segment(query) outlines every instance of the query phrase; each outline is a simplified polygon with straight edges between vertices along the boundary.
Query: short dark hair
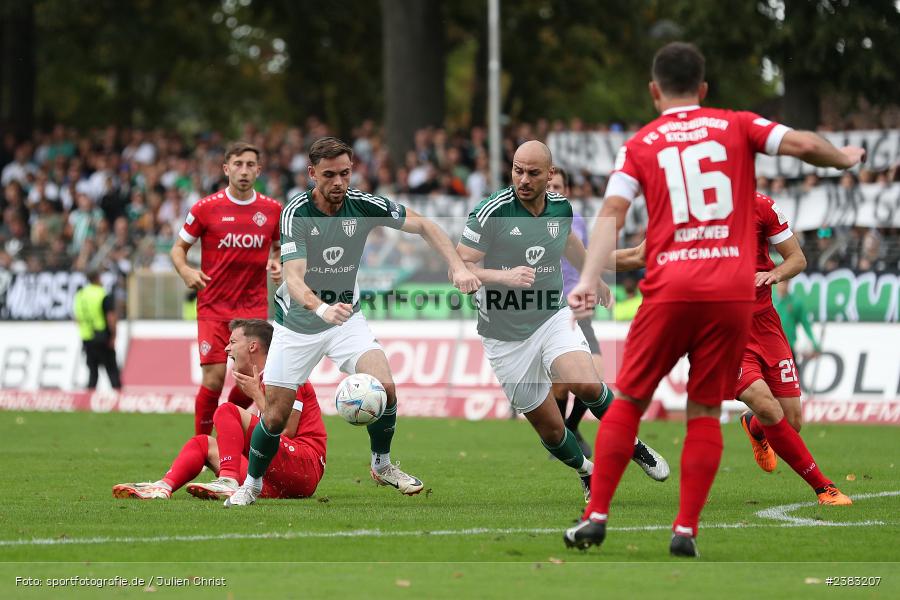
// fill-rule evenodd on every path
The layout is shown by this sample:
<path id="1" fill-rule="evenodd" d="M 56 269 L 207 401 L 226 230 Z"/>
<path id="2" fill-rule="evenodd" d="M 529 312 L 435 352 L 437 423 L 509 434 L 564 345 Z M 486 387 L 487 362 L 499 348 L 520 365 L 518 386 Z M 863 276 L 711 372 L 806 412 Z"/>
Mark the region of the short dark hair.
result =
<path id="1" fill-rule="evenodd" d="M 668 96 L 675 97 L 689 95 L 697 91 L 705 79 L 705 59 L 703 55 L 695 45 L 683 42 L 672 42 L 662 47 L 654 56 L 651 75 L 663 93 Z"/>
<path id="2" fill-rule="evenodd" d="M 311 146 L 309 152 L 309 162 L 314 166 L 318 164 L 322 159 L 329 158 L 336 158 L 346 153 L 352 161 L 353 155 L 352 149 L 349 145 L 337 138 L 328 136 L 317 139 Z"/>
<path id="3" fill-rule="evenodd" d="M 248 142 L 240 141 L 236 141 L 229 145 L 225 152 L 224 162 L 227 163 L 232 156 L 238 156 L 248 151 L 256 153 L 257 161 L 259 161 L 261 154 L 259 149 L 255 146 Z"/>
<path id="4" fill-rule="evenodd" d="M 568 172 L 565 168 L 558 166 L 554 166 L 554 173 L 561 176 L 563 183 L 564 188 L 568 189 L 570 186 L 570 176 Z"/>
<path id="5" fill-rule="evenodd" d="M 262 319 L 233 319 L 229 324 L 229 330 L 232 332 L 238 329 L 242 329 L 245 336 L 257 339 L 262 345 L 266 353 L 268 352 L 273 334 L 273 325 Z"/>

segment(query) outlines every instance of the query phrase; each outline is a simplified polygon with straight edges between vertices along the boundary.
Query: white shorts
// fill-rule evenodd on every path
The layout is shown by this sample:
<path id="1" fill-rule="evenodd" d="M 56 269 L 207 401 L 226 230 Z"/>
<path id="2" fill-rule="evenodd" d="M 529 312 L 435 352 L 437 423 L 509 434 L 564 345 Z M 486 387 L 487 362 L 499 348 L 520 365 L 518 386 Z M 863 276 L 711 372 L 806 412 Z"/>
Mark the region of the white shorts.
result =
<path id="1" fill-rule="evenodd" d="M 306 381 L 317 364 L 327 355 L 346 374 L 354 374 L 358 359 L 368 351 L 382 348 L 373 335 L 362 313 L 357 312 L 343 325 L 330 328 L 324 332 L 313 334 L 301 334 L 275 323 L 273 334 L 263 376 L 264 383 L 295 390 Z"/>
<path id="2" fill-rule="evenodd" d="M 551 365 L 556 358 L 568 352 L 582 351 L 590 355 L 590 349 L 583 333 L 579 327 L 571 327 L 572 312 L 568 307 L 560 310 L 524 341 L 503 341 L 490 338 L 481 338 L 485 353 L 513 409 L 522 413 L 527 413 L 537 408 L 547 397 L 551 388 Z"/>

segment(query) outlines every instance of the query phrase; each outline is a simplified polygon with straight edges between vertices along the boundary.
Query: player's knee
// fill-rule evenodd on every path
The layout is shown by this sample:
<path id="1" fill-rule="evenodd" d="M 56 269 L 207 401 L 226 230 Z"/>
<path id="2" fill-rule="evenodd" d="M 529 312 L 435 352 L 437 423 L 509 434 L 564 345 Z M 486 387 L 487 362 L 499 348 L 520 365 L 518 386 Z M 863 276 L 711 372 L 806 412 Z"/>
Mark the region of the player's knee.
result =
<path id="1" fill-rule="evenodd" d="M 225 375 L 224 372 L 220 373 L 216 370 L 209 369 L 211 370 L 204 370 L 202 377 L 202 386 L 214 391 L 221 391 L 224 386 Z"/>
<path id="2" fill-rule="evenodd" d="M 566 429 L 563 423 L 557 424 L 548 424 L 542 427 L 539 434 L 543 442 L 550 447 L 558 447 L 563 441 L 566 434 Z"/>
<path id="3" fill-rule="evenodd" d="M 227 402 L 226 403 L 220 404 L 214 413 L 213 418 L 213 422 L 215 423 L 224 418 L 233 418 L 235 417 L 240 418 L 240 414 L 237 405 Z"/>
<path id="4" fill-rule="evenodd" d="M 592 402 L 599 398 L 604 388 L 600 382 L 578 382 L 580 383 L 571 384 L 570 387 L 574 395 L 579 398 L 588 402 Z"/>
<path id="5" fill-rule="evenodd" d="M 262 417 L 263 424 L 267 431 L 272 435 L 279 434 L 283 431 L 287 423 L 287 419 L 290 414 L 286 415 L 281 411 L 274 408 L 276 407 L 267 407 L 267 408 Z"/>
<path id="6" fill-rule="evenodd" d="M 396 402 L 396 387 L 393 381 L 394 380 L 382 381 L 382 383 L 387 397 L 387 406 L 393 406 Z"/>
<path id="7" fill-rule="evenodd" d="M 791 427 L 798 433 L 802 430 L 802 417 L 801 413 L 797 412 L 786 413 L 786 417 Z"/>

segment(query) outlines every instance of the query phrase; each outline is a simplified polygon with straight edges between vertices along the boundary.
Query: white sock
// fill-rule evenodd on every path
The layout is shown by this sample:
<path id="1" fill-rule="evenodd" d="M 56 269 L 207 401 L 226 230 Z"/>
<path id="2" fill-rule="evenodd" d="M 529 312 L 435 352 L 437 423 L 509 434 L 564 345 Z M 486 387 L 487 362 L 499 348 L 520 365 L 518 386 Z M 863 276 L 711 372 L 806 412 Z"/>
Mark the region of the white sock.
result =
<path id="1" fill-rule="evenodd" d="M 250 487 L 258 493 L 262 490 L 263 484 L 263 478 L 261 477 L 257 478 L 253 477 L 248 474 L 245 479 L 244 484 Z"/>
<path id="2" fill-rule="evenodd" d="M 391 463 L 390 452 L 382 454 L 372 453 L 371 458 L 371 466 L 374 471 L 379 472 L 383 471 Z"/>
<path id="3" fill-rule="evenodd" d="M 589 459 L 585 458 L 583 463 L 581 467 L 577 469 L 577 471 L 580 477 L 584 477 L 592 475 L 593 470 L 593 463 Z"/>

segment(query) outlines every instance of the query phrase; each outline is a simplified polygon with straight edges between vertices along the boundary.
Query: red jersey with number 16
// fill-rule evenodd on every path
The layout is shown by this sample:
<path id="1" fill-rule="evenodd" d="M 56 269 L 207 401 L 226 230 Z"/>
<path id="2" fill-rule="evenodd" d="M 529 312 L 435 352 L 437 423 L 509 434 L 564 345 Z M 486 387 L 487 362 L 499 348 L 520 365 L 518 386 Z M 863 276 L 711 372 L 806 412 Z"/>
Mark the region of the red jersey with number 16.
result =
<path id="1" fill-rule="evenodd" d="M 687 106 L 669 109 L 634 135 L 620 150 L 607 189 L 607 196 L 621 196 L 631 201 L 644 191 L 648 214 L 646 255 L 648 272 L 640 285 L 645 303 L 688 302 L 752 301 L 755 297 L 753 278 L 756 255 L 754 192 L 755 188 L 755 156 L 757 152 L 776 154 L 787 127 L 769 121 L 753 113 Z"/>
<path id="2" fill-rule="evenodd" d="M 182 239 L 191 244 L 199 239 L 201 243 L 201 270 L 212 279 L 198 294 L 198 320 L 229 321 L 234 318 L 266 318 L 268 304 L 267 293 L 266 266 L 273 241 L 278 239 L 281 203 L 256 192 L 252 200 L 242 201 L 232 198 L 226 190 L 221 190 L 197 202 L 191 209 L 179 234 Z"/>

